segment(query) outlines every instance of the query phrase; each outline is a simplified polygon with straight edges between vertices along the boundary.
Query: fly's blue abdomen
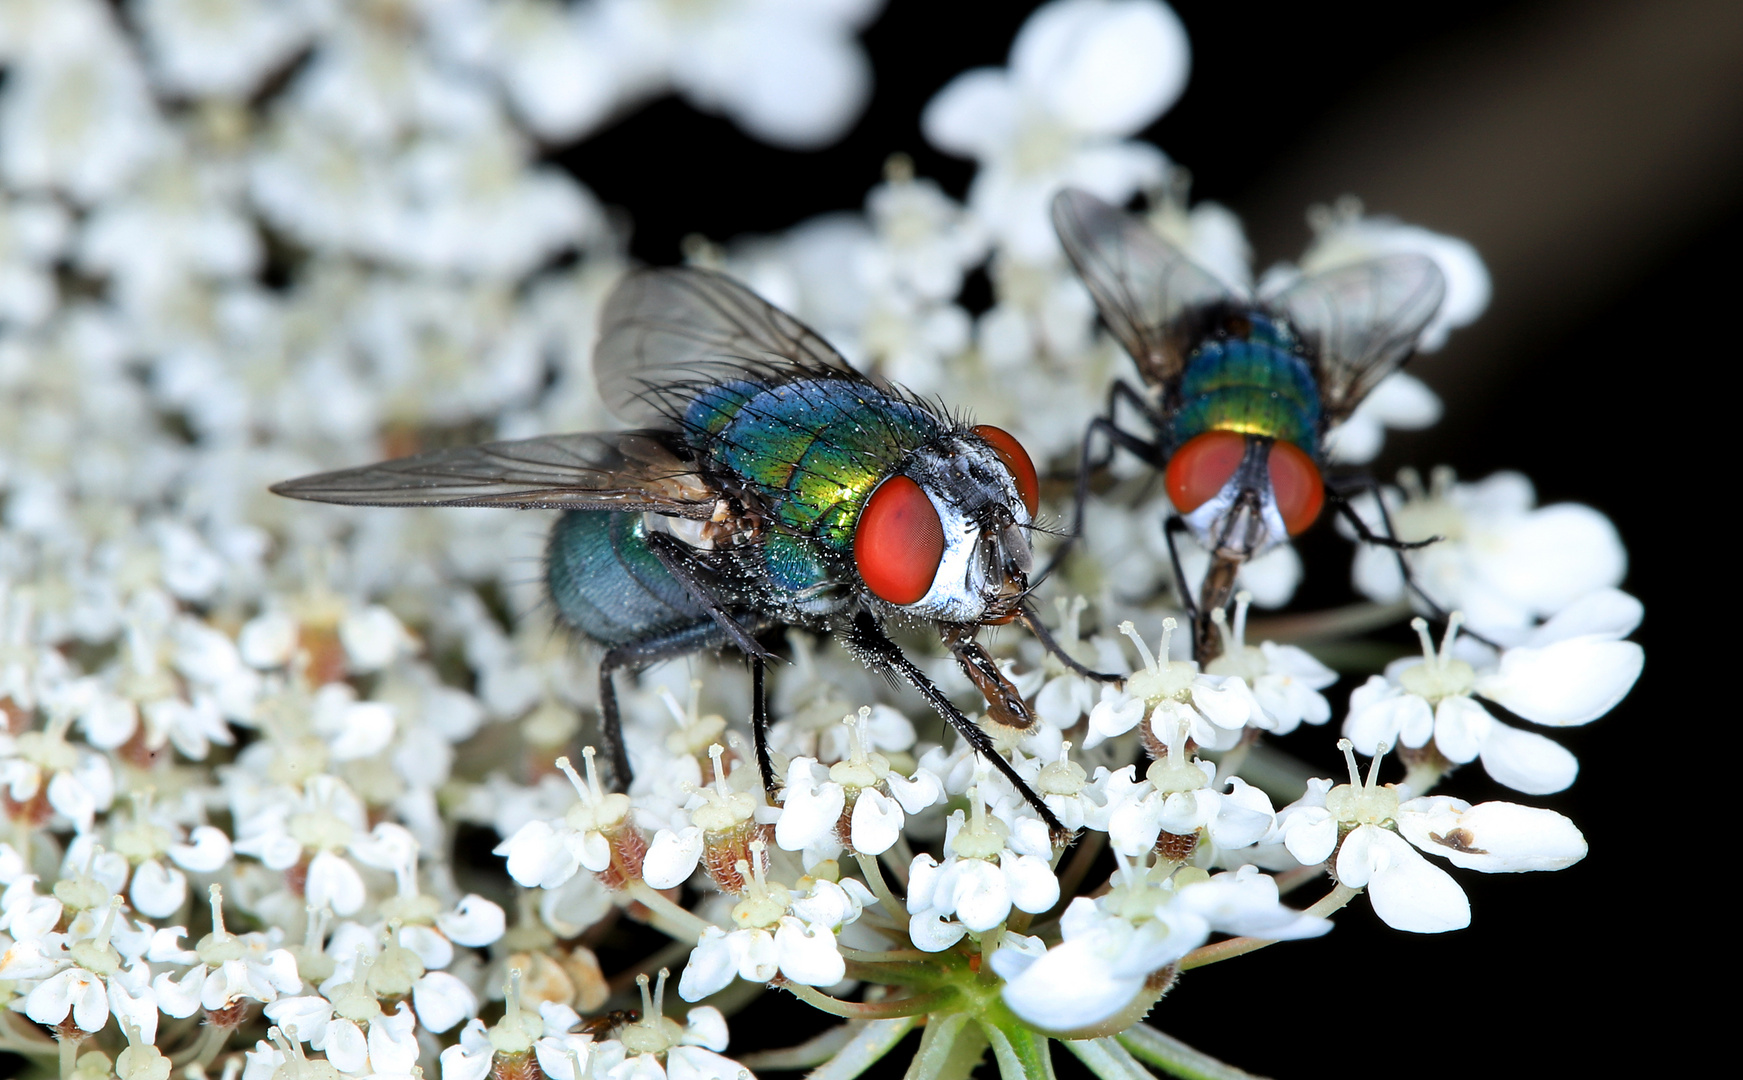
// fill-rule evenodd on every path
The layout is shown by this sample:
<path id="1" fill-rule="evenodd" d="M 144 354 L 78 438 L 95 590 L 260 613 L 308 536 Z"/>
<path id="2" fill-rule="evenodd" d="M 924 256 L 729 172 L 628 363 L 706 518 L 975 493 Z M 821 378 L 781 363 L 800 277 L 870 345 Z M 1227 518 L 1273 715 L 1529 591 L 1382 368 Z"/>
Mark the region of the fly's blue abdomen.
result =
<path id="1" fill-rule="evenodd" d="M 1204 431 L 1223 430 L 1287 440 L 1312 454 L 1316 452 L 1320 409 L 1318 387 L 1308 364 L 1297 354 L 1293 337 L 1284 327 L 1261 315 L 1252 314 L 1235 321 L 1240 333 L 1205 340 L 1189 356 L 1180 383 L 1181 404 L 1173 420 L 1172 444 L 1176 447 Z"/>
<path id="2" fill-rule="evenodd" d="M 608 646 L 628 643 L 704 621 L 709 617 L 647 547 L 643 514 L 602 511 L 573 511 L 563 514 L 552 531 L 547 550 L 547 583 L 562 620 L 585 636 Z"/>

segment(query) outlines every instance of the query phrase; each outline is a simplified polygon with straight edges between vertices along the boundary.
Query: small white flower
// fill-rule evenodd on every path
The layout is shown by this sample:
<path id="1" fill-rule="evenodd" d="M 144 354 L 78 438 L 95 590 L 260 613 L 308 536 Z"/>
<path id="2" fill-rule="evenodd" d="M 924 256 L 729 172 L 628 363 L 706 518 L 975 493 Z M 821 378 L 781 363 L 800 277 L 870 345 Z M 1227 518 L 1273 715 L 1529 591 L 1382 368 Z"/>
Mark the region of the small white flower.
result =
<path id="1" fill-rule="evenodd" d="M 1152 851 L 1163 831 L 1177 837 L 1196 837 L 1201 833 L 1223 852 L 1254 845 L 1270 831 L 1275 820 L 1268 796 L 1234 776 L 1227 781 L 1232 790 L 1223 793 L 1216 783 L 1216 765 L 1186 755 L 1187 723 L 1179 722 L 1166 741 L 1164 753 L 1149 765 L 1144 781 L 1133 784 L 1131 765 L 1112 774 L 1105 788 L 1108 805 L 1106 821 L 1110 844 L 1116 852 L 1137 857 Z"/>
<path id="2" fill-rule="evenodd" d="M 1079 186 L 1121 204 L 1137 190 L 1160 183 L 1167 161 L 1153 146 L 1129 140 L 1173 103 L 1185 85 L 1190 55 L 1184 29 L 1170 8 L 1153 0 L 1056 0 L 1031 14 L 1012 45 L 1008 69 L 978 68 L 958 76 L 934 97 L 921 117 L 927 140 L 950 153 L 975 158 L 982 166 L 969 192 L 969 205 L 1003 241 L 1006 251 L 1030 262 L 1048 261 L 1058 249 L 1046 210 L 1049 198 L 1063 185 Z"/>
<path id="3" fill-rule="evenodd" d="M 1050 865 L 1052 847 L 1047 825 L 1037 817 L 1016 817 L 1011 825 L 985 812 L 986 764 L 977 765 L 977 782 L 970 796 L 971 816 L 955 810 L 948 819 L 942 864 L 923 852 L 915 857 L 909 871 L 907 907 L 911 917 L 910 934 L 919 949 L 935 952 L 947 949 L 968 932 L 983 933 L 1003 924 L 1012 908 L 1038 914 L 1051 908 L 1059 900 L 1059 883 Z"/>
<path id="4" fill-rule="evenodd" d="M 725 114 L 752 136 L 766 142 L 796 149 L 818 148 L 836 140 L 859 114 L 871 90 L 869 64 L 853 38 L 854 30 L 876 10 L 876 0 L 839 0 L 827 4 L 796 0 L 739 0 L 703 6 L 648 4 L 635 0 L 603 0 L 599 7 L 609 49 L 625 71 L 620 77 L 637 97 L 668 83 L 699 109 Z"/>
<path id="5" fill-rule="evenodd" d="M 293 0 L 140 0 L 129 7 L 143 33 L 155 80 L 168 92 L 201 96 L 246 97 L 276 68 L 289 61 L 308 38 L 311 29 L 310 8 Z"/>
<path id="6" fill-rule="evenodd" d="M 1534 631 L 1527 641 L 1479 668 L 1458 655 L 1460 612 L 1453 612 L 1442 646 L 1436 651 L 1423 619 L 1412 621 L 1422 640 L 1423 659 L 1398 661 L 1354 691 L 1343 731 L 1363 754 L 1374 754 L 1379 745 L 1432 746 L 1447 761 L 1457 765 L 1480 758 L 1486 771 L 1498 782 L 1533 795 L 1564 790 L 1576 777 L 1579 764 L 1572 754 L 1548 738 L 1501 723 L 1475 699 L 1481 695 L 1529 721 L 1550 726 L 1578 726 L 1604 715 L 1626 695 L 1641 673 L 1645 656 L 1638 643 L 1616 640 L 1634 629 L 1643 614 L 1639 602 L 1617 590 L 1603 590 L 1576 603 Z M 1489 650 L 1473 647 L 1462 651 L 1482 662 Z"/>
<path id="7" fill-rule="evenodd" d="M 1069 1031 L 1088 1027 L 1116 1016 L 1144 992 L 1150 978 L 1206 942 L 1213 930 L 1280 940 L 1318 936 L 1331 928 L 1329 921 L 1282 906 L 1275 880 L 1250 867 L 1209 877 L 1202 871 L 1165 862 L 1152 866 L 1121 856 L 1110 890 L 1097 899 L 1074 898 L 1059 922 L 1064 941 L 1037 957 L 1032 948 L 1002 948 L 992 957 L 992 969 L 1006 980 L 1002 999 L 1023 1020 L 1047 1031 Z"/>
<path id="8" fill-rule="evenodd" d="M 363 880 L 351 862 L 338 853 L 367 838 L 365 815 L 361 801 L 340 778 L 324 774 L 311 777 L 298 798 L 274 798 L 251 815 L 238 815 L 238 837 L 233 847 L 237 853 L 253 856 L 272 870 L 288 870 L 307 860 L 305 893 L 310 903 L 329 907 L 338 914 L 349 915 L 361 908 L 367 896 Z"/>
<path id="9" fill-rule="evenodd" d="M 1382 492 L 1396 538 L 1410 542 L 1442 537 L 1441 541 L 1402 554 L 1419 588 L 1443 610 L 1461 609 L 1471 629 L 1500 644 L 1514 644 L 1528 633 L 1536 620 L 1553 615 L 1589 593 L 1621 583 L 1628 560 L 1612 522 L 1591 507 L 1569 503 L 1534 508 L 1535 494 L 1530 481 L 1518 473 L 1502 472 L 1476 483 L 1456 483 L 1450 469 L 1436 469 L 1426 491 L 1413 473 L 1400 473 L 1403 495 L 1387 487 Z M 1376 601 L 1390 604 L 1406 598 L 1406 588 L 1398 566 L 1398 552 L 1371 545 L 1358 546 L 1353 577 L 1358 589 Z M 1383 533 L 1385 527 L 1372 494 L 1353 499 L 1354 507 L 1373 532 Z"/>
<path id="10" fill-rule="evenodd" d="M 594 1074 L 618 1080 L 736 1080 L 754 1076 L 736 1062 L 717 1053 L 728 1045 L 728 1029 L 723 1015 L 711 1005 L 690 1009 L 683 1027 L 663 1015 L 661 1004 L 668 971 L 662 969 L 650 996 L 647 975 L 636 977 L 642 992 L 642 1019 L 622 1029 L 616 1038 L 594 1046 Z"/>
<path id="11" fill-rule="evenodd" d="M 1164 621 L 1160 660 L 1152 654 L 1130 621 L 1120 623 L 1119 630 L 1133 640 L 1144 666 L 1128 677 L 1122 687 L 1105 686 L 1100 700 L 1090 712 L 1086 749 L 1129 731 L 1141 721 L 1148 721 L 1150 735 L 1159 746 L 1172 736 L 1179 723 L 1186 722 L 1189 736 L 1199 745 L 1211 749 L 1229 749 L 1238 742 L 1242 728 L 1264 714 L 1247 683 L 1239 677 L 1202 674 L 1194 661 L 1168 661 L 1168 651 L 1177 622 L 1170 617 Z"/>
<path id="12" fill-rule="evenodd" d="M 612 868 L 614 858 L 613 843 L 635 828 L 628 818 L 631 806 L 629 796 L 605 791 L 596 771 L 594 747 L 583 749 L 588 780 L 584 783 L 565 757 L 555 763 L 567 775 L 579 799 L 556 824 L 542 820 L 531 820 L 495 849 L 495 854 L 506 855 L 509 874 L 522 886 L 552 888 L 564 884 L 582 867 L 597 874 Z M 640 874 L 639 864 L 629 871 Z"/>
<path id="13" fill-rule="evenodd" d="M 845 976 L 845 963 L 837 946 L 836 931 L 857 919 L 864 906 L 875 901 L 867 889 L 851 878 L 841 883 L 815 879 L 805 894 L 797 897 L 786 885 L 765 878 L 761 841 L 751 841 L 752 859 L 739 861 L 738 871 L 746 890 L 730 910 L 735 930 L 705 929 L 680 979 L 679 993 L 685 1000 L 696 1001 L 724 989 L 736 976 L 751 982 L 767 983 L 779 974 L 797 983 L 831 987 Z"/>
<path id="14" fill-rule="evenodd" d="M 1337 681 L 1338 674 L 1298 647 L 1265 642 L 1256 647 L 1246 645 L 1244 638 L 1247 611 L 1252 599 L 1248 592 L 1237 592 L 1234 622 L 1231 628 L 1221 608 L 1211 613 L 1223 639 L 1224 651 L 1205 667 L 1208 674 L 1216 676 L 1237 676 L 1249 683 L 1260 710 L 1250 719 L 1251 726 L 1279 735 L 1287 735 L 1302 723 L 1323 724 L 1330 718 L 1332 708 L 1320 692 Z"/>
<path id="15" fill-rule="evenodd" d="M 351 980 L 328 989 L 326 997 L 310 995 L 280 998 L 266 1006 L 266 1015 L 298 1040 L 324 1052 L 335 1067 L 346 1073 L 408 1074 L 419 1056 L 415 1015 L 409 1003 L 400 1002 L 393 1013 L 384 1012 L 376 995 L 367 988 L 373 957 L 359 957 Z"/>
<path id="16" fill-rule="evenodd" d="M 1365 217 L 1359 200 L 1346 199 L 1329 208 L 1318 208 L 1308 216 L 1316 237 L 1300 261 L 1300 273 L 1309 275 L 1395 253 L 1424 254 L 1434 259 L 1446 284 L 1445 295 L 1434 318 L 1421 330 L 1417 348 L 1428 353 L 1443 346 L 1451 330 L 1470 324 L 1485 311 L 1491 295 L 1490 277 L 1481 258 L 1469 242 L 1385 217 Z"/>
<path id="17" fill-rule="evenodd" d="M 153 985 L 163 1012 L 174 1017 L 191 1016 L 197 1007 L 216 1012 L 243 998 L 272 1003 L 282 994 L 296 994 L 302 990 L 295 957 L 264 933 L 230 934 L 224 928 L 221 887 L 214 883 L 208 888 L 214 928 L 193 949 L 198 962 L 177 978 L 166 972 L 157 976 Z"/>

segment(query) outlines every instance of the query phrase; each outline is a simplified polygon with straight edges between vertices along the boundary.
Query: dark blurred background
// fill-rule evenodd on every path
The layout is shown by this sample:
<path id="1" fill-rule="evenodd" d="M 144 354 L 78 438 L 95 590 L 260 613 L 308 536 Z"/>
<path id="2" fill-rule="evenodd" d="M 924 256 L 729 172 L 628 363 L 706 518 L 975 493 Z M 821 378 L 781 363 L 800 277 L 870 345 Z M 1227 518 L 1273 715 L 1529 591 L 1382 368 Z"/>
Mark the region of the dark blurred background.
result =
<path id="1" fill-rule="evenodd" d="M 1471 929 L 1428 938 L 1389 931 L 1358 900 L 1330 936 L 1190 973 L 1150 1017 L 1158 1027 L 1258 1074 L 1304 1076 L 1400 1067 L 1410 1076 L 1622 1074 L 1676 1060 L 1680 1020 L 1658 1013 L 1675 999 L 1680 978 L 1650 959 L 1689 929 L 1664 917 L 1702 871 L 1678 864 L 1665 815 L 1683 816 L 1680 766 L 1720 708 L 1694 695 L 1704 611 L 1683 599 L 1712 576 L 1704 557 L 1725 552 L 1730 474 L 1713 475 L 1695 444 L 1735 406 L 1737 260 L 1743 244 L 1743 5 L 1734 0 L 1467 2 L 1455 5 L 1175 3 L 1193 43 L 1193 74 L 1183 99 L 1145 134 L 1194 175 L 1193 197 L 1223 202 L 1244 217 L 1261 266 L 1301 251 L 1307 206 L 1356 193 L 1369 208 L 1474 242 L 1493 274 L 1494 300 L 1484 318 L 1413 368 L 1447 401 L 1447 417 L 1432 431 L 1391 437 L 1378 471 L 1450 463 L 1467 479 L 1514 467 L 1533 477 L 1542 502 L 1573 500 L 1595 505 L 1616 520 L 1633 557 L 1626 588 L 1647 602 L 1648 672 L 1625 705 L 1589 728 L 1555 733 L 1582 758 L 1582 776 L 1570 792 L 1535 801 L 1569 814 L 1589 836 L 1591 857 L 1564 873 L 1493 879 L 1459 873 L 1473 903 Z M 858 206 L 896 150 L 961 198 L 974 166 L 930 150 L 919 134 L 920 109 L 952 76 L 974 65 L 999 64 L 1032 5 L 896 2 L 864 34 L 878 78 L 870 109 L 844 143 L 818 154 L 785 153 L 749 141 L 728 124 L 669 99 L 562 156 L 603 199 L 633 216 L 635 256 L 654 263 L 677 262 L 681 237 L 779 231 L 813 214 Z M 1329 536 L 1309 545 L 1310 601 L 1347 599 L 1348 549 Z M 775 1008 L 734 1022 L 735 1050 L 790 1043 L 810 1011 Z M 1510 796 L 1469 769 L 1449 789 L 1473 801 Z M 1349 685 L 1331 691 L 1341 716 Z"/>

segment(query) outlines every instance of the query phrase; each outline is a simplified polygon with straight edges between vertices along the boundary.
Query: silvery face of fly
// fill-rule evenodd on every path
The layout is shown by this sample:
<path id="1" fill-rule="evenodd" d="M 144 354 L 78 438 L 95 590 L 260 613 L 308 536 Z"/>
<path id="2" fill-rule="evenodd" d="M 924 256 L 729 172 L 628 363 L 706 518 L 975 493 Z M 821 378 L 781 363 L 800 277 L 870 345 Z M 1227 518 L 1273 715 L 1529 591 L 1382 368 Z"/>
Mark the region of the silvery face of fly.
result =
<path id="1" fill-rule="evenodd" d="M 1324 479 L 1326 432 L 1347 418 L 1378 382 L 1405 362 L 1444 298 L 1445 282 L 1434 260 L 1423 254 L 1396 254 L 1331 269 L 1252 296 L 1201 267 L 1138 218 L 1081 191 L 1065 190 L 1053 201 L 1053 219 L 1062 244 L 1095 300 L 1102 319 L 1134 359 L 1145 384 L 1144 392 L 1117 381 L 1110 395 L 1110 414 L 1094 422 L 1084 441 L 1083 473 L 1085 477 L 1119 446 L 1160 468 L 1174 511 L 1168 532 L 1188 531 L 1213 560 L 1195 598 L 1183 581 L 1181 591 L 1194 621 L 1194 656 L 1208 662 L 1222 649 L 1210 615 L 1228 605 L 1239 566 L 1308 529 L 1330 498 L 1355 524 L 1361 539 L 1377 541 Z M 1137 411 L 1151 431 L 1138 434 L 1118 426 L 1111 406 L 1122 399 Z M 1094 451 L 1098 436 L 1107 449 L 1098 457 Z"/>
<path id="2" fill-rule="evenodd" d="M 882 626 L 892 616 L 931 624 L 986 699 L 989 719 L 1023 730 L 1034 723 L 1027 705 L 973 637 L 980 625 L 1021 619 L 1051 644 L 1026 600 L 1032 563 L 1027 533 L 1038 509 L 1039 483 L 1034 465 L 1012 435 L 991 426 L 964 426 L 897 387 L 861 375 L 813 331 L 725 276 L 692 267 L 628 274 L 605 303 L 594 366 L 601 396 L 634 430 L 553 436 L 451 449 L 285 482 L 272 489 L 281 495 L 353 505 L 549 508 L 565 510 L 548 543 L 546 585 L 561 622 L 605 650 L 600 669 L 601 741 L 618 784 L 627 784 L 632 768 L 620 737 L 613 671 L 731 644 L 752 658 L 753 726 L 764 783 L 775 784 L 766 738 L 761 632 L 788 624 L 835 635 L 867 665 L 906 680 L 1006 775 L 1057 831 L 1064 828 L 972 722 L 892 643 Z"/>
<path id="3" fill-rule="evenodd" d="M 913 618 L 950 623 L 980 623 L 1008 620 L 1027 591 L 1033 560 L 1026 532 L 1033 520 L 1011 469 L 983 439 L 952 438 L 940 446 L 916 452 L 902 471 L 922 488 L 940 520 L 944 543 L 930 587 L 918 600 L 897 609 Z"/>

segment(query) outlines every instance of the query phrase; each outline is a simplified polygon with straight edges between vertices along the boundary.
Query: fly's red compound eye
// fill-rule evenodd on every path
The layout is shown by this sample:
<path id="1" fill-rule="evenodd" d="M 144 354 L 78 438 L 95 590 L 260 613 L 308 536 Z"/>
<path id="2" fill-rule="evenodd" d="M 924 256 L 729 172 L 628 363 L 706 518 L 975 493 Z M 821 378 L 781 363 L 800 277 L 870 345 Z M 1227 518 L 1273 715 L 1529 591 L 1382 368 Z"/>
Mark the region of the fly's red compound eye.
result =
<path id="1" fill-rule="evenodd" d="M 864 582 L 874 595 L 892 604 L 907 605 L 919 601 L 930 589 L 944 553 L 945 541 L 941 520 L 930 499 L 916 482 L 905 476 L 891 476 L 873 492 L 859 518 L 854 537 L 854 558 Z"/>
<path id="2" fill-rule="evenodd" d="M 1310 457 L 1295 444 L 1279 440 L 1272 445 L 1268 460 L 1269 475 L 1278 509 L 1291 536 L 1298 535 L 1312 525 L 1321 511 L 1324 501 L 1324 487 L 1319 471 Z"/>
<path id="3" fill-rule="evenodd" d="M 1165 474 L 1165 485 L 1169 496 L 1177 511 L 1183 514 L 1191 513 L 1220 492 L 1239 467 L 1245 453 L 1246 437 L 1238 433 L 1226 431 L 1210 431 L 1195 436 L 1177 450 L 1168 462 Z"/>
<path id="4" fill-rule="evenodd" d="M 989 425 L 979 425 L 971 429 L 988 443 L 1013 476 L 1021 498 L 1031 518 L 1037 513 L 1039 504 L 1039 482 L 1037 472 L 1029 455 L 1014 437 L 1002 429 Z"/>

